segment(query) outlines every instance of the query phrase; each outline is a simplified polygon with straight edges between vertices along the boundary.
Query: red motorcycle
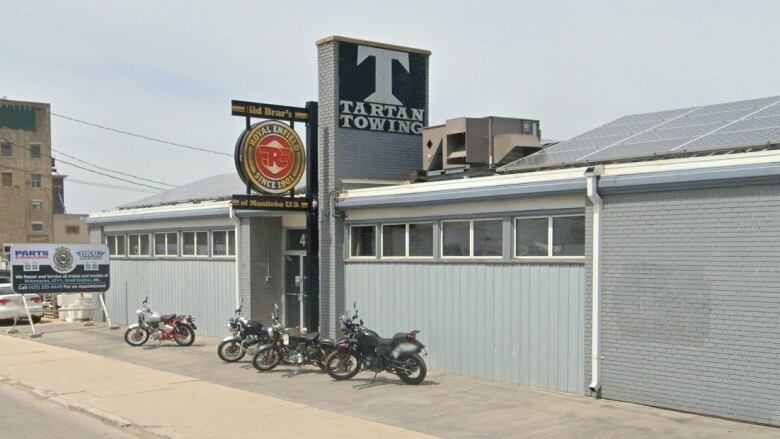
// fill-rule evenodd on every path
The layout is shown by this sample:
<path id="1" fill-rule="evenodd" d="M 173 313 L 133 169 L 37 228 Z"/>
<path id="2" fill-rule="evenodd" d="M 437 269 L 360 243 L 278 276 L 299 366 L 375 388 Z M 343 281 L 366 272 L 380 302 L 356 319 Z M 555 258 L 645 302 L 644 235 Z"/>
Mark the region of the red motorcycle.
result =
<path id="1" fill-rule="evenodd" d="M 164 340 L 172 340 L 182 346 L 188 346 L 194 344 L 196 326 L 194 322 L 194 317 L 189 315 L 183 316 L 179 316 L 175 314 L 163 315 L 153 311 L 147 304 L 148 298 L 142 302 L 142 308 L 137 310 L 138 322 L 129 326 L 124 336 L 126 342 L 132 346 L 141 346 L 151 337 L 160 343 Z"/>

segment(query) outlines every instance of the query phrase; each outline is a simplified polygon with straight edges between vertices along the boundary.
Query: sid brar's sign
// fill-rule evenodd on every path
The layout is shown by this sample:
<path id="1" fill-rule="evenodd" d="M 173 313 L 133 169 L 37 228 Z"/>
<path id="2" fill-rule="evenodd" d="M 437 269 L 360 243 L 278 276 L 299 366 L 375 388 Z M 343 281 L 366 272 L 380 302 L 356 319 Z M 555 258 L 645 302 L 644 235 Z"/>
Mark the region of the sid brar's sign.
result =
<path id="1" fill-rule="evenodd" d="M 339 42 L 339 126 L 345 128 L 419 135 L 426 123 L 427 81 L 427 56 L 421 53 L 413 53 L 346 42 Z"/>
<path id="2" fill-rule="evenodd" d="M 102 292 L 107 291 L 109 287 L 109 258 L 108 249 L 105 245 L 87 244 L 80 245 L 74 244 L 19 244 L 11 246 L 12 281 L 13 290 L 18 293 Z"/>

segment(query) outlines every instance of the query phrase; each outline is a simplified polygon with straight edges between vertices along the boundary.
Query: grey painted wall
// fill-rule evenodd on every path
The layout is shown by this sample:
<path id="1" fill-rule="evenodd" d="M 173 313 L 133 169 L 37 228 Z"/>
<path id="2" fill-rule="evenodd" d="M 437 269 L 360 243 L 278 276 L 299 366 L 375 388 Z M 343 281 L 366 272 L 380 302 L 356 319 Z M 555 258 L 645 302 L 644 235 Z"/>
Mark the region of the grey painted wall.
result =
<path id="1" fill-rule="evenodd" d="M 351 129 L 338 127 L 338 40 L 318 45 L 319 129 L 319 192 L 318 199 L 320 210 L 320 329 L 328 335 L 335 335 L 337 320 L 344 306 L 343 219 L 334 215 L 332 201 L 336 192 L 343 189 L 342 179 L 360 179 L 405 180 L 410 170 L 422 168 L 421 136 Z M 426 115 L 428 109 L 426 96 Z"/>
<path id="2" fill-rule="evenodd" d="M 367 326 L 388 337 L 397 332 L 420 329 L 419 339 L 427 345 L 429 353 L 427 360 L 430 369 L 468 376 L 515 383 L 546 389 L 582 394 L 584 390 L 583 375 L 583 328 L 584 268 L 582 264 L 535 264 L 346 262 L 346 303 L 350 306 L 355 302 Z"/>
<path id="3" fill-rule="evenodd" d="M 603 397 L 769 424 L 780 425 L 780 219 L 780 184 L 607 195 L 604 213 L 602 346 L 603 354 Z M 590 323 L 590 291 L 588 286 L 586 328 Z M 586 351 L 591 347 L 587 330 Z"/>
<path id="4" fill-rule="evenodd" d="M 282 272 L 282 245 L 283 234 L 281 217 L 255 217 L 241 219 L 241 226 L 239 254 L 239 278 L 240 294 L 244 301 L 243 315 L 249 318 L 257 320 L 266 325 L 270 323 L 270 315 L 276 302 L 282 308 L 280 299 L 283 285 Z"/>
<path id="5" fill-rule="evenodd" d="M 233 260 L 206 259 L 202 260 L 190 259 L 113 259 L 111 263 L 111 287 L 105 294 L 106 303 L 113 321 L 122 324 L 135 321 L 134 311 L 139 308 L 144 297 L 148 295 L 150 306 L 156 311 L 163 313 L 192 314 L 198 327 L 196 334 L 220 337 L 227 335 L 227 318 L 233 313 L 235 300 L 235 264 Z"/>

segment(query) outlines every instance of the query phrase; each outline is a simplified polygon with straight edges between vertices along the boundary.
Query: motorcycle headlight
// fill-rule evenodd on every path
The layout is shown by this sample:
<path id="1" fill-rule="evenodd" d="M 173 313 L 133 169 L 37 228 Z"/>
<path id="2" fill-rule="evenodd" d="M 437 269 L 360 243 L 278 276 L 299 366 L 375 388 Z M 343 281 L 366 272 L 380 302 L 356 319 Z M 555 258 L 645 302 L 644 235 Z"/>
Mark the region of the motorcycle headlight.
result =
<path id="1" fill-rule="evenodd" d="M 136 311 L 136 315 L 139 317 L 141 317 L 143 314 L 144 313 L 142 309 L 137 309 Z"/>
<path id="2" fill-rule="evenodd" d="M 271 336 L 273 335 L 274 329 L 273 327 L 269 327 L 267 328 L 266 328 L 268 335 Z"/>

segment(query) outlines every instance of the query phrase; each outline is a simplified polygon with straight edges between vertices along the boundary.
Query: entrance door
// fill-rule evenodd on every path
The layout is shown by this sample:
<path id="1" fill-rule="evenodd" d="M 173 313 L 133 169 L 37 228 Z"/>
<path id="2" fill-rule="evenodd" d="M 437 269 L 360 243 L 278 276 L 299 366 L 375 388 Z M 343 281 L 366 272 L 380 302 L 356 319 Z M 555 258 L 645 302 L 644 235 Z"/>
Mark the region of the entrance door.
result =
<path id="1" fill-rule="evenodd" d="M 297 327 L 302 329 L 306 326 L 303 318 L 304 300 L 304 272 L 306 260 L 306 256 L 298 254 L 287 254 L 285 257 L 284 274 L 285 272 L 284 293 L 284 303 L 285 325 L 291 327 Z"/>

